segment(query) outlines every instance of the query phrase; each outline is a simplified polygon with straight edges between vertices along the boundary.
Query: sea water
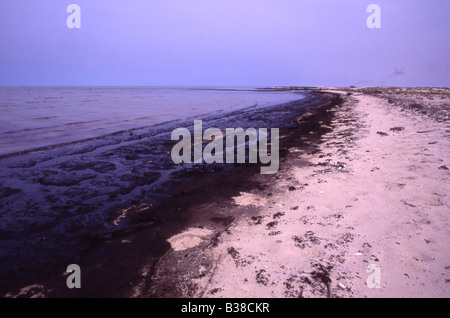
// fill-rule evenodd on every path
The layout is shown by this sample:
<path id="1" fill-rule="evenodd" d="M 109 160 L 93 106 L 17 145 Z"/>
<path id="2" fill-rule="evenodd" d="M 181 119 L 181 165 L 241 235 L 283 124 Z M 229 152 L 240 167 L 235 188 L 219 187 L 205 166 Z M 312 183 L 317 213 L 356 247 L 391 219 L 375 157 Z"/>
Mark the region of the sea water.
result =
<path id="1" fill-rule="evenodd" d="M 253 106 L 264 107 L 301 99 L 302 94 L 291 92 L 277 92 L 252 88 L 234 88 L 126 87 L 0 87 L 0 155 L 15 153 L 69 142 L 102 136 L 129 129 L 149 126 L 168 121 L 187 118 L 199 115 L 230 111 Z"/>

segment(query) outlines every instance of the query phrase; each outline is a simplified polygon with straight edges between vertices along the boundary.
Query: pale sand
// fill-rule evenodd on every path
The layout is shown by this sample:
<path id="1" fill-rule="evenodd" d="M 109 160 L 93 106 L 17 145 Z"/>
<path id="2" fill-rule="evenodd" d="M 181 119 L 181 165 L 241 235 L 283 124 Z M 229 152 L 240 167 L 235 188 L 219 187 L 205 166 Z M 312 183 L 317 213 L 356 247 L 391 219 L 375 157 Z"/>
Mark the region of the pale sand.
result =
<path id="1" fill-rule="evenodd" d="M 176 251 L 182 251 L 196 246 L 209 239 L 213 235 L 213 231 L 207 229 L 191 228 L 184 231 L 184 232 L 171 237 L 168 241 L 171 245 L 171 248 Z"/>
<path id="2" fill-rule="evenodd" d="M 323 136 L 319 153 L 309 155 L 300 149 L 290 149 L 292 156 L 299 161 L 273 180 L 272 189 L 284 189 L 271 195 L 258 198 L 258 193 L 244 193 L 233 199 L 237 205 L 255 205 L 258 209 L 260 218 L 242 219 L 233 223 L 226 235 L 222 235 L 216 247 L 205 250 L 207 257 L 214 260 L 215 265 L 191 282 L 198 287 L 195 297 L 326 297 L 328 277 L 331 297 L 450 297 L 450 229 L 450 171 L 441 166 L 450 167 L 450 126 L 448 121 L 437 122 L 423 116 L 406 112 L 382 99 L 356 92 L 336 113 L 332 124 L 333 131 Z M 368 288 L 366 281 L 369 276 L 367 269 L 373 263 L 381 268 L 380 288 Z M 398 126 L 406 128 L 398 133 L 389 130 Z M 379 135 L 377 131 L 386 132 L 388 136 Z M 296 190 L 287 190 L 293 184 Z"/>

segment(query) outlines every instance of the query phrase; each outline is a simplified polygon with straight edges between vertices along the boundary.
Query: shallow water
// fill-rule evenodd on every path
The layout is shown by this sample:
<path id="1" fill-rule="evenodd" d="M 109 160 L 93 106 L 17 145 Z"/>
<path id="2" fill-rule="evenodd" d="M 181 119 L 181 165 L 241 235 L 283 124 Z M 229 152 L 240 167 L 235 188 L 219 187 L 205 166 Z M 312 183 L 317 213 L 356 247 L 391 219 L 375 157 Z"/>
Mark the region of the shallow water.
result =
<path id="1" fill-rule="evenodd" d="M 8 154 L 63 143 L 106 135 L 119 131 L 140 127 L 145 127 L 167 121 L 217 112 L 234 110 L 252 106 L 263 107 L 300 99 L 299 93 L 262 91 L 254 88 L 226 89 L 196 88 L 140 87 L 0 87 L 0 155 Z"/>

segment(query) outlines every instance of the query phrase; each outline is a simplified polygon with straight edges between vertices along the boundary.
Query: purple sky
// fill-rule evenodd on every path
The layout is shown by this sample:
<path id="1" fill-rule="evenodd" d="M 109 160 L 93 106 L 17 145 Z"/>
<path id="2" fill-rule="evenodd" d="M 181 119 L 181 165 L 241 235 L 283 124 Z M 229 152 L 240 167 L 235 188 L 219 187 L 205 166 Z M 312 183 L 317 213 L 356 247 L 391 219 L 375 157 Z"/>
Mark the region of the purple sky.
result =
<path id="1" fill-rule="evenodd" d="M 175 85 L 249 86 L 300 85 L 365 86 L 386 85 L 409 86 L 450 86 L 450 0 L 213 0 L 0 0 L 0 85 Z M 66 8 L 71 2 L 81 6 L 81 29 L 68 29 Z M 381 29 L 368 29 L 366 8 L 371 2 L 381 6 Z"/>

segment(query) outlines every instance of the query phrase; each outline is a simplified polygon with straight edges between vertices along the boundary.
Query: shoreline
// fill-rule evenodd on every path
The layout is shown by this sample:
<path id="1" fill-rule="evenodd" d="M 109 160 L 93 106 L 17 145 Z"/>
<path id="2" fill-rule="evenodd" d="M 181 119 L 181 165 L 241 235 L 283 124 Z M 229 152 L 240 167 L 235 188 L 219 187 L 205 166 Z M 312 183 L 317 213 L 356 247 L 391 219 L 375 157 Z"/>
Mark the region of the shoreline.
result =
<path id="1" fill-rule="evenodd" d="M 206 175 L 227 174 L 237 168 L 232 165 L 185 165 L 181 167 L 168 162 L 167 155 L 175 142 L 170 141 L 170 130 L 157 130 L 130 137 L 132 141 L 123 143 L 124 135 L 93 143 L 82 144 L 81 148 L 68 148 L 69 152 L 56 148 L 41 154 L 3 159 L 3 180 L 7 181 L 0 190 L 4 193 L 3 208 L 18 212 L 11 214 L 9 222 L 4 223 L 0 235 L 4 243 L 9 245 L 1 257 L 3 264 L 2 275 L 3 289 L 12 295 L 24 286 L 44 282 L 44 290 L 37 293 L 51 297 L 76 295 L 66 290 L 64 276 L 54 275 L 65 270 L 64 264 L 79 263 L 87 280 L 92 282 L 92 288 L 84 288 L 78 295 L 98 297 L 105 294 L 105 289 L 100 281 L 128 273 L 124 280 L 132 281 L 139 278 L 140 267 L 147 261 L 151 263 L 169 247 L 166 239 L 182 229 L 190 215 L 184 211 L 184 206 L 205 198 L 199 197 L 194 198 L 183 187 Z M 283 123 L 289 127 L 287 114 L 294 116 L 308 106 L 320 102 L 319 94 L 311 93 L 308 97 L 292 102 L 259 109 L 249 109 L 211 116 L 206 121 L 216 127 L 224 127 L 266 124 L 276 125 Z M 117 268 L 107 272 L 99 270 L 107 257 L 116 258 Z M 106 290 L 109 297 L 129 296 L 127 289 L 113 287 Z M 26 222 L 22 229 L 14 228 L 15 218 L 28 215 L 40 215 Z M 247 175 L 254 174 L 259 167 L 243 165 L 240 169 Z M 269 121 L 264 120 L 269 112 L 271 116 Z M 175 200 L 185 201 L 179 205 Z M 35 188 L 33 192 L 26 191 Z"/>
<path id="2" fill-rule="evenodd" d="M 280 133 L 281 147 L 285 149 L 280 160 L 280 171 L 274 175 L 262 175 L 255 173 L 243 178 L 246 182 L 241 185 L 235 185 L 236 191 L 231 191 L 226 188 L 224 193 L 216 200 L 209 199 L 204 202 L 196 202 L 195 209 L 201 211 L 189 225 L 189 228 L 169 239 L 172 248 L 159 260 L 157 265 L 159 273 L 152 273 L 152 286 L 143 286 L 135 293 L 134 297 L 205 297 L 205 290 L 191 283 L 200 278 L 207 278 L 209 272 L 216 273 L 217 260 L 207 254 L 209 249 L 218 247 L 222 238 L 231 234 L 230 229 L 237 223 L 249 220 L 259 222 L 258 209 L 267 202 L 258 195 L 254 195 L 253 192 L 262 193 L 266 196 L 271 197 L 277 192 L 270 184 L 281 178 L 279 174 L 289 166 L 289 148 L 297 145 L 307 152 L 314 153 L 317 149 L 317 143 L 321 136 L 330 130 L 326 125 L 333 119 L 331 109 L 341 103 L 340 97 L 334 94 L 328 97 L 328 101 L 309 108 L 308 111 L 296 118 L 298 125 L 285 135 Z M 252 205 L 241 205 L 233 199 L 242 193 L 246 193 L 244 200 L 255 200 Z M 213 223 L 218 223 L 222 225 L 222 229 L 214 229 Z M 242 177 L 243 170 L 235 171 L 236 177 Z M 229 254 L 235 256 L 235 252 L 233 248 Z M 197 229 L 202 229 L 207 229 L 197 233 Z M 286 185 L 285 190 L 291 188 Z M 192 245 L 191 241 L 197 243 Z M 178 265 L 173 267 L 173 263 Z"/>
<path id="3" fill-rule="evenodd" d="M 274 175 L 259 175 L 259 165 L 238 165 L 228 170 L 206 171 L 196 168 L 186 170 L 171 190 L 172 197 L 151 208 L 137 200 L 124 215 L 137 226 L 88 239 L 89 249 L 72 261 L 81 263 L 84 284 L 82 290 L 67 290 L 62 268 L 60 277 L 52 275 L 27 289 L 15 288 L 8 296 L 37 297 L 255 297 L 448 297 L 450 255 L 446 247 L 450 241 L 449 222 L 449 163 L 450 128 L 448 115 L 450 98 L 448 90 L 414 89 L 398 92 L 393 88 L 323 88 L 313 93 L 325 99 L 296 118 L 296 123 L 285 127 L 280 134 L 280 171 Z M 381 288 L 368 288 L 366 268 L 373 263 L 381 268 Z M 244 116 L 237 123 L 251 119 Z M 287 114 L 280 111 L 279 118 Z"/>

